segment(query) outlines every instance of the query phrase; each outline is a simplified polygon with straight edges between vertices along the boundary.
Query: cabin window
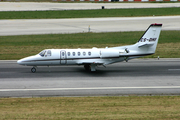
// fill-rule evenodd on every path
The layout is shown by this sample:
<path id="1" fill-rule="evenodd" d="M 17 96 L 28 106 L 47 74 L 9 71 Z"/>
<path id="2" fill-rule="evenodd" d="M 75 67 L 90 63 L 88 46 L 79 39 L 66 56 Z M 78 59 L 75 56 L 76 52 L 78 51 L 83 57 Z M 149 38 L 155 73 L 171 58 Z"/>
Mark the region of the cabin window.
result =
<path id="1" fill-rule="evenodd" d="M 75 52 L 73 52 L 73 56 L 75 56 Z"/>
<path id="2" fill-rule="evenodd" d="M 68 52 L 68 56 L 70 56 L 70 52 Z"/>
<path id="3" fill-rule="evenodd" d="M 47 56 L 51 56 L 51 50 L 48 50 L 47 52 Z"/>
<path id="4" fill-rule="evenodd" d="M 65 55 L 63 51 L 62 54 L 63 57 Z"/>
<path id="5" fill-rule="evenodd" d="M 86 54 L 86 52 L 83 52 L 84 57 Z"/>
<path id="6" fill-rule="evenodd" d="M 88 55 L 91 56 L 91 52 L 88 52 Z"/>
<path id="7" fill-rule="evenodd" d="M 78 56 L 80 56 L 80 52 L 78 52 Z"/>

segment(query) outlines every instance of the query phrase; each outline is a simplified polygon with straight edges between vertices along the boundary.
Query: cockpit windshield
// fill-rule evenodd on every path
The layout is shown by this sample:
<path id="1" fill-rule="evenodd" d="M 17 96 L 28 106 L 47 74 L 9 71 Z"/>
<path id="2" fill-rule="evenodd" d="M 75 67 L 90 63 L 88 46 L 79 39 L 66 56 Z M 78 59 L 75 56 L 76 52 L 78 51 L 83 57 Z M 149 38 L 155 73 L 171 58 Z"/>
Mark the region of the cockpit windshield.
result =
<path id="1" fill-rule="evenodd" d="M 46 51 L 47 50 L 44 50 L 40 52 L 39 55 L 43 57 L 44 57 L 44 55 Z"/>
<path id="2" fill-rule="evenodd" d="M 40 52 L 39 55 L 43 57 L 51 56 L 51 50 L 44 50 Z"/>

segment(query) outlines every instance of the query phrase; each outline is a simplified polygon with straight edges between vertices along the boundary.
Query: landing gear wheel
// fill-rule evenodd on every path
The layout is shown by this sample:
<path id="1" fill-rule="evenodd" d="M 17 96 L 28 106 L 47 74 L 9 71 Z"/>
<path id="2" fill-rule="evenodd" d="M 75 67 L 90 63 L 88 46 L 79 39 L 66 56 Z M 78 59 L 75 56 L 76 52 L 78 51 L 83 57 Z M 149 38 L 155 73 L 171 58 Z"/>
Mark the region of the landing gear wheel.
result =
<path id="1" fill-rule="evenodd" d="M 95 72 L 96 71 L 96 67 L 95 69 L 96 65 L 94 64 L 88 64 L 84 65 L 85 70 L 91 72 Z"/>
<path id="2" fill-rule="evenodd" d="M 86 64 L 85 66 L 84 64 L 84 67 L 86 71 L 90 71 L 91 67 L 90 68 L 90 64 Z"/>
<path id="3" fill-rule="evenodd" d="M 126 56 L 124 60 L 127 62 L 128 62 L 129 58 L 128 60 L 128 56 L 127 58 Z"/>
<path id="4" fill-rule="evenodd" d="M 31 70 L 32 73 L 35 73 L 36 72 L 36 68 L 34 66 Z"/>

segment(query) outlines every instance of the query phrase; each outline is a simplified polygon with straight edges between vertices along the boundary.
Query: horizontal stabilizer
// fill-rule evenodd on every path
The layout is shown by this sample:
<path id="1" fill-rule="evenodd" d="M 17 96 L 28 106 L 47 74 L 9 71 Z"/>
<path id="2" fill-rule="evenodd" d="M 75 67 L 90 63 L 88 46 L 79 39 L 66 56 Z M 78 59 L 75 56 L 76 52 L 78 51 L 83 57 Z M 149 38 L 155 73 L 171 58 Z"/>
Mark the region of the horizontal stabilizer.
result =
<path id="1" fill-rule="evenodd" d="M 154 45 L 154 43 L 146 42 L 148 43 L 139 44 L 138 47 L 149 47 Z"/>

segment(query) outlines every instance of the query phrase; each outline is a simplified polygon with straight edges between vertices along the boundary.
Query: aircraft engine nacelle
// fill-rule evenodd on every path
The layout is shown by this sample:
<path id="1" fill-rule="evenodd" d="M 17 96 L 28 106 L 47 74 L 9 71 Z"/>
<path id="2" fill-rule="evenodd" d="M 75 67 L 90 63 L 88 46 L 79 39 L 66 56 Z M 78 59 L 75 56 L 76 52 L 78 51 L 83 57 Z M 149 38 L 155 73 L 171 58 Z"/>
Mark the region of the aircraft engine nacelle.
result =
<path id="1" fill-rule="evenodd" d="M 100 57 L 103 58 L 119 58 L 119 51 L 117 50 L 104 49 L 106 50 L 101 50 L 100 53 Z"/>

